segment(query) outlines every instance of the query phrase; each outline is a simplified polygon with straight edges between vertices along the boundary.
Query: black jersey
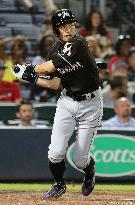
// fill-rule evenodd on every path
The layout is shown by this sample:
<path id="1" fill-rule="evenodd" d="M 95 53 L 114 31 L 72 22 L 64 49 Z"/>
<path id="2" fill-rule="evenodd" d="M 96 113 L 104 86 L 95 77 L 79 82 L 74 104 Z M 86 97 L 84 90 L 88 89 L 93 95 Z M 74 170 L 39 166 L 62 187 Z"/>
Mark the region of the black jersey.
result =
<path id="1" fill-rule="evenodd" d="M 99 75 L 97 66 L 93 56 L 90 51 L 87 43 L 85 39 L 79 35 L 75 35 L 74 37 L 70 39 L 70 41 L 65 44 L 63 44 L 59 41 L 55 44 L 51 51 L 49 55 L 49 59 L 52 60 L 53 63 L 57 71 L 58 77 L 60 77 L 63 88 L 65 88 L 70 92 L 74 94 L 82 94 L 92 92 L 98 89 L 99 85 Z"/>

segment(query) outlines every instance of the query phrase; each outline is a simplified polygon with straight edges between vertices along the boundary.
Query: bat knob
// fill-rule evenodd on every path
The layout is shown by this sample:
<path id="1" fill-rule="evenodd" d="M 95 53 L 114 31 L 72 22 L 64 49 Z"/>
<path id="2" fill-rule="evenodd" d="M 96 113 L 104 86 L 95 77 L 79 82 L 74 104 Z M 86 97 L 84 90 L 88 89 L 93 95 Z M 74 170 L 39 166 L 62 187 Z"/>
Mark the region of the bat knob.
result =
<path id="1" fill-rule="evenodd" d="M 20 68 L 18 66 L 14 66 L 13 71 L 14 69 L 14 73 L 16 73 L 20 72 Z"/>

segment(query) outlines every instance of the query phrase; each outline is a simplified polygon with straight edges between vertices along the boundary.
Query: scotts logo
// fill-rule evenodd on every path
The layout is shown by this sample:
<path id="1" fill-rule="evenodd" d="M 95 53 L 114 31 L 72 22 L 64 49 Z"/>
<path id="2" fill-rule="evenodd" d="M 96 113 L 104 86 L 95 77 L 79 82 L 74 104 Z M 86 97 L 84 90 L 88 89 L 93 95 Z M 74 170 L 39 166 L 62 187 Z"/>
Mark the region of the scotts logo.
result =
<path id="1" fill-rule="evenodd" d="M 135 140 L 132 138 L 125 136 L 121 135 L 107 134 L 103 134 L 101 135 L 97 135 L 93 143 L 93 145 L 91 149 L 91 153 L 95 160 L 96 164 L 96 174 L 97 176 L 110 177 L 114 177 L 127 175 L 131 174 L 135 172 Z M 74 143 L 68 148 L 67 153 L 67 159 L 70 164 L 75 168 L 76 168 L 73 163 L 72 160 L 72 155 L 73 151 Z"/>

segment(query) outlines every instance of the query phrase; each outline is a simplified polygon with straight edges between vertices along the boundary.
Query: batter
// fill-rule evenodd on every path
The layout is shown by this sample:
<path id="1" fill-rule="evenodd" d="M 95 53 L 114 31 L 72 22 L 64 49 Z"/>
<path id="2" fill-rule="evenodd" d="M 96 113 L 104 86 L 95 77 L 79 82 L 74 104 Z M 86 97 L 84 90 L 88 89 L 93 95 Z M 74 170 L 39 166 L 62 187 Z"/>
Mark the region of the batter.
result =
<path id="1" fill-rule="evenodd" d="M 49 191 L 42 196 L 44 198 L 61 196 L 66 190 L 66 185 L 64 181 L 63 176 L 65 169 L 65 163 L 64 159 L 69 139 L 77 126 L 77 133 L 75 145 L 73 151 L 73 161 L 76 167 L 84 171 L 84 177 L 82 185 L 82 195 L 87 196 L 93 191 L 95 183 L 95 163 L 93 158 L 88 156 L 89 150 L 91 146 L 93 138 L 94 138 L 97 132 L 97 127 L 100 126 L 103 110 L 103 106 L 101 93 L 99 85 L 99 75 L 97 65 L 85 39 L 77 34 L 76 33 L 75 25 L 76 21 L 74 14 L 69 9 L 63 9 L 55 12 L 52 17 L 52 27 L 53 31 L 58 38 L 58 40 L 50 51 L 48 61 L 40 65 L 33 66 L 32 64 L 19 65 L 15 65 L 13 70 L 16 77 L 20 78 L 34 84 L 53 89 L 58 89 L 61 85 L 62 89 L 61 96 L 57 102 L 57 106 L 54 121 L 51 138 L 51 142 L 48 153 L 49 164 L 50 170 L 54 178 L 55 183 Z M 46 75 L 49 73 L 54 73 L 53 77 L 49 79 L 42 79 L 39 75 Z"/>

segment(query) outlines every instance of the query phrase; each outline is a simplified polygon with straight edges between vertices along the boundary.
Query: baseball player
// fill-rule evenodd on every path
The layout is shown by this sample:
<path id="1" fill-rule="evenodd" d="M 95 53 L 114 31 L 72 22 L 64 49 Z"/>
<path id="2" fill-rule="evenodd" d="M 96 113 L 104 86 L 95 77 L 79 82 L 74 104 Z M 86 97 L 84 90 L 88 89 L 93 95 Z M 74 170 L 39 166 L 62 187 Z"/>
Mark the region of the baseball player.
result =
<path id="1" fill-rule="evenodd" d="M 77 133 L 76 140 L 73 152 L 73 156 L 72 160 L 76 167 L 84 172 L 84 177 L 82 185 L 82 195 L 87 196 L 93 191 L 95 183 L 95 163 L 93 158 L 88 156 L 93 139 L 97 132 L 97 127 L 100 126 L 103 111 L 102 98 L 99 83 L 99 77 L 98 68 L 94 59 L 84 38 L 76 34 L 75 25 L 76 22 L 74 14 L 68 9 L 63 9 L 55 12 L 52 17 L 52 28 L 54 33 L 58 38 L 58 40 L 53 47 L 49 55 L 49 60 L 42 64 L 34 66 L 30 64 L 18 65 L 14 65 L 13 71 L 16 77 L 37 85 L 53 89 L 58 89 L 61 85 L 62 89 L 61 95 L 57 102 L 57 106 L 54 121 L 51 138 L 51 142 L 48 153 L 49 165 L 50 170 L 54 178 L 55 183 L 49 191 L 43 195 L 43 198 L 52 197 L 60 197 L 66 190 L 66 185 L 64 181 L 63 176 L 65 169 L 65 163 L 64 159 L 69 139 L 77 126 Z M 39 77 L 42 75 L 46 76 L 49 73 L 55 73 L 54 77 L 47 79 Z"/>

